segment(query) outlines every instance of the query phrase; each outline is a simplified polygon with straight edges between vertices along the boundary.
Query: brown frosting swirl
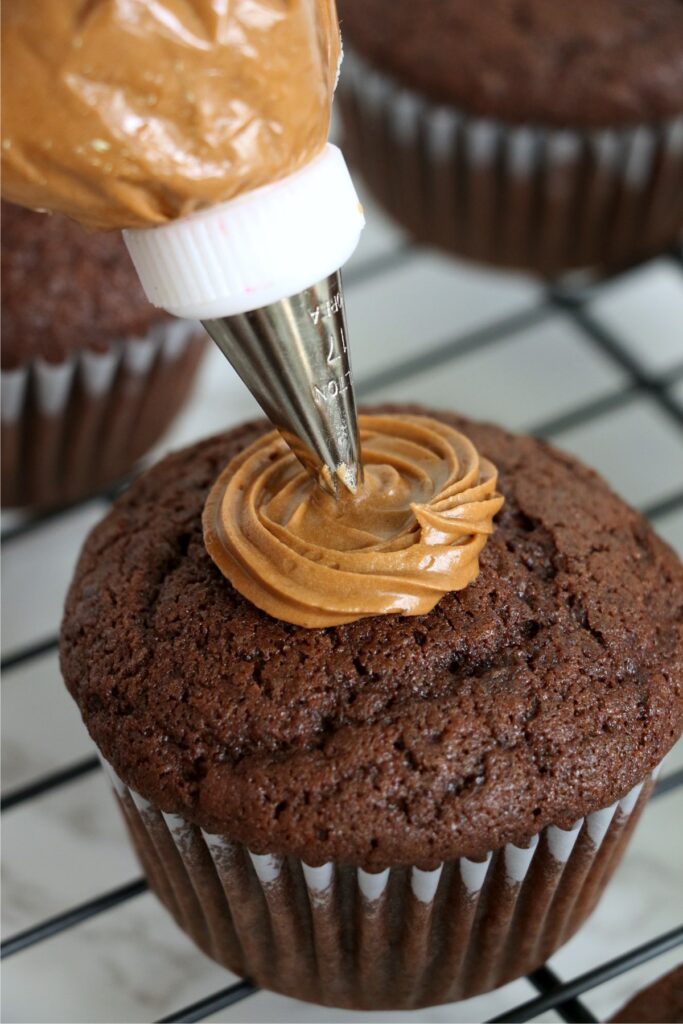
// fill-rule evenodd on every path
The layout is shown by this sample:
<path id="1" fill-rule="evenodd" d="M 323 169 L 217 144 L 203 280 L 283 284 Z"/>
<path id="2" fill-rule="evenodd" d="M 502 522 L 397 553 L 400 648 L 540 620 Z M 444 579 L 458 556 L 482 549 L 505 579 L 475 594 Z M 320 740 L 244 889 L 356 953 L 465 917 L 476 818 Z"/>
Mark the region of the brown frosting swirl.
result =
<path id="1" fill-rule="evenodd" d="M 150 227 L 280 179 L 308 163 L 326 144 L 340 49 L 335 0 L 57 0 L 6 0 L 2 8 L 3 196 L 19 204 L 66 214 L 92 228 Z"/>
<path id="2" fill-rule="evenodd" d="M 277 432 L 268 433 L 231 461 L 212 486 L 203 512 L 205 547 L 220 570 L 243 596 L 274 617 L 302 626 L 322 628 L 381 614 L 423 615 L 431 610 L 445 593 L 465 588 L 479 573 L 479 555 L 493 529 L 493 519 L 505 501 L 496 489 L 497 469 L 481 457 L 467 437 L 442 422 L 420 416 L 363 415 L 359 420 L 366 483 L 357 495 L 344 490 L 339 501 L 320 488 L 300 464 Z"/>

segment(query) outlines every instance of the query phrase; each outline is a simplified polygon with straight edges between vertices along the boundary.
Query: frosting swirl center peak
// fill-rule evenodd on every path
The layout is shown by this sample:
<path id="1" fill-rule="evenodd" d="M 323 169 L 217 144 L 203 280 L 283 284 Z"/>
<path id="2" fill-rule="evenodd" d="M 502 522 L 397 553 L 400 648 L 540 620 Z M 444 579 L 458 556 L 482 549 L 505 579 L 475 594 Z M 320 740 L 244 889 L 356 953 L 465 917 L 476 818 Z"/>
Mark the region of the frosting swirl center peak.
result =
<path id="1" fill-rule="evenodd" d="M 493 518 L 505 501 L 496 489 L 497 471 L 462 433 L 439 421 L 421 416 L 363 415 L 359 420 L 366 483 L 355 496 L 346 490 L 338 500 L 319 488 L 275 431 L 264 436 L 231 461 L 213 485 L 205 506 L 203 520 L 206 549 L 218 567 L 242 595 L 272 616 L 304 627 L 322 628 L 381 614 L 421 615 L 430 611 L 445 593 L 466 587 L 479 573 L 479 555 L 493 529 Z"/>

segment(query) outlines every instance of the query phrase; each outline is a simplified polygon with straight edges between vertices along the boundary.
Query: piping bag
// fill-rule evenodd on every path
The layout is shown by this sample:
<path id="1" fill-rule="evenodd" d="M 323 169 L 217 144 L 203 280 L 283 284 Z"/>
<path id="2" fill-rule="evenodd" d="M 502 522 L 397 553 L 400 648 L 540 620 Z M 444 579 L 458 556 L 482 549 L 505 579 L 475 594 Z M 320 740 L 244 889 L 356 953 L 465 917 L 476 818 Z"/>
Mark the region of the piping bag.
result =
<path id="1" fill-rule="evenodd" d="M 362 475 L 340 269 L 355 248 L 365 219 L 341 152 L 326 141 L 341 52 L 334 0 L 58 0 L 7 0 L 3 5 L 3 196 L 23 205 L 69 215 L 91 229 L 121 229 L 149 301 L 174 315 L 199 319 L 305 467 L 334 495 L 343 487 L 355 492 Z"/>

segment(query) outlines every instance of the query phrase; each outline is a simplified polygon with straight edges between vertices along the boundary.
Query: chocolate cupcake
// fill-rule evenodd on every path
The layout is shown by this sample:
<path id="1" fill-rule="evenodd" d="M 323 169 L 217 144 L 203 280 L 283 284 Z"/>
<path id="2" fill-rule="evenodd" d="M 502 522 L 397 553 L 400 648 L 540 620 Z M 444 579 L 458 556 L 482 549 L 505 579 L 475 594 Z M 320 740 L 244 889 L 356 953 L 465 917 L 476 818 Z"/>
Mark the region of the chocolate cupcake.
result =
<path id="1" fill-rule="evenodd" d="M 65 217 L 37 214 L 3 202 L 2 215 L 2 506 L 50 506 L 78 500 L 122 477 L 161 436 L 188 395 L 204 343 L 196 325 L 169 318 L 147 302 L 119 233 L 90 234 Z"/>
<path id="2" fill-rule="evenodd" d="M 683 964 L 656 980 L 637 994 L 610 1019 L 610 1024 L 672 1024 L 683 1024 Z"/>
<path id="3" fill-rule="evenodd" d="M 334 499 L 317 490 L 267 423 L 250 423 L 172 455 L 135 482 L 86 541 L 67 600 L 60 647 L 63 675 L 111 775 L 130 834 L 153 891 L 202 950 L 231 970 L 277 992 L 323 1004 L 364 1009 L 409 1008 L 467 998 L 533 970 L 574 933 L 595 906 L 652 789 L 657 767 L 678 736 L 683 722 L 683 568 L 669 547 L 591 471 L 543 442 L 449 414 L 391 407 L 360 418 L 367 489 L 336 518 Z"/>
<path id="4" fill-rule="evenodd" d="M 677 0 L 605 0 L 577 6 L 542 0 L 435 0 L 417 4 L 407 0 L 342 1 L 339 5 L 346 53 L 338 91 L 344 129 L 344 148 L 382 204 L 418 239 L 462 256 L 553 276 L 577 268 L 611 269 L 654 255 L 683 237 L 683 8 Z"/>

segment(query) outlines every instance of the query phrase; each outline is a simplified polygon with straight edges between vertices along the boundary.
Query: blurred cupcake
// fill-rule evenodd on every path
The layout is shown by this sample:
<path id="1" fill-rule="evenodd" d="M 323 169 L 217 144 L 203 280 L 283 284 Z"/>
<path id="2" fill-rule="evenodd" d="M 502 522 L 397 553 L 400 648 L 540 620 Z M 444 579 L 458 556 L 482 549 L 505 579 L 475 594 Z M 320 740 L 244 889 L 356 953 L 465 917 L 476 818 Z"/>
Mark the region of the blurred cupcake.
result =
<path id="1" fill-rule="evenodd" d="M 683 568 L 673 552 L 590 470 L 541 442 L 447 414 L 397 408 L 360 417 L 368 506 L 352 503 L 340 517 L 335 501 L 316 489 L 265 422 L 247 424 L 172 455 L 135 482 L 88 538 L 67 599 L 61 644 L 61 670 L 114 783 L 131 837 L 151 886 L 179 924 L 206 954 L 263 987 L 314 1002 L 360 1009 L 405 1009 L 466 998 L 532 971 L 577 930 L 600 898 L 653 786 L 657 767 L 681 731 Z M 414 614 L 374 613 L 402 608 Z"/>
<path id="2" fill-rule="evenodd" d="M 430 0 L 421 4 L 407 0 L 339 0 L 346 55 L 338 90 L 347 153 L 383 205 L 419 240 L 462 256 L 554 276 L 576 268 L 612 269 L 658 253 L 683 237 L 683 5 L 677 0 L 598 0 L 594 3 L 564 4 L 546 0 Z"/>
<path id="3" fill-rule="evenodd" d="M 188 395 L 204 344 L 196 324 L 171 319 L 147 302 L 119 233 L 90 234 L 66 218 L 37 214 L 3 202 L 2 217 L 2 505 L 46 507 L 79 500 L 125 475 L 164 432 Z"/>
<path id="4" fill-rule="evenodd" d="M 639 992 L 611 1018 L 609 1024 L 683 1024 L 683 963 Z"/>

